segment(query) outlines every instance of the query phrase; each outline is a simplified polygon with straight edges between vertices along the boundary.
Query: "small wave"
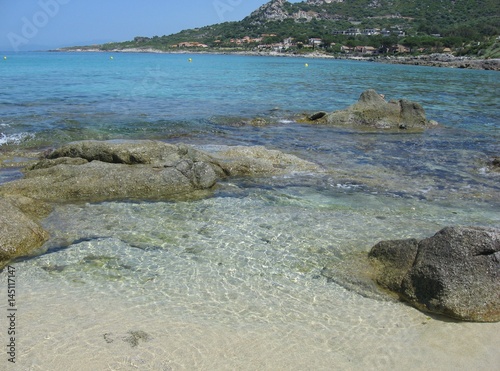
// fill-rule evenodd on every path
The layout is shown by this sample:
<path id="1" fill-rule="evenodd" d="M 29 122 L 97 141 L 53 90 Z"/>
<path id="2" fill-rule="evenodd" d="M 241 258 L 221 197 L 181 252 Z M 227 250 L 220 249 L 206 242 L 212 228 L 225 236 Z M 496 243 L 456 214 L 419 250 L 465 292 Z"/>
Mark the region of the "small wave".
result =
<path id="1" fill-rule="evenodd" d="M 34 137 L 34 135 L 29 133 L 19 133 L 15 134 L 7 135 L 3 133 L 0 133 L 0 146 L 6 145 L 9 144 L 19 144 L 24 141 L 25 141 Z"/>
<path id="2" fill-rule="evenodd" d="M 361 187 L 360 185 L 347 183 L 346 184 L 338 183 L 340 184 L 336 184 L 336 188 L 341 189 L 349 190 L 352 189 L 356 189 Z"/>

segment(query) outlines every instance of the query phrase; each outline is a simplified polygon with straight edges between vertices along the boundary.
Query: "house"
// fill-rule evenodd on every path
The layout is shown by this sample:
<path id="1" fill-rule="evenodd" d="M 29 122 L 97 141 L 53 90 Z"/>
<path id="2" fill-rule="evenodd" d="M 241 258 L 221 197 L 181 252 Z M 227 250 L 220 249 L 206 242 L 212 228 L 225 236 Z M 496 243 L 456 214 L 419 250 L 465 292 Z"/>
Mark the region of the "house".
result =
<path id="1" fill-rule="evenodd" d="M 313 47 L 320 46 L 323 42 L 321 38 L 310 38 L 309 40 L 309 44 L 313 46 Z"/>
<path id="2" fill-rule="evenodd" d="M 411 49 L 410 48 L 400 44 L 396 44 L 398 45 L 393 45 L 391 48 L 391 52 L 394 53 L 410 53 L 411 51 Z"/>
<path id="3" fill-rule="evenodd" d="M 361 34 L 361 32 L 359 28 L 349 28 L 346 32 L 347 35 L 352 36 L 356 36 Z"/>
<path id="4" fill-rule="evenodd" d="M 362 35 L 368 36 L 379 35 L 380 33 L 380 29 L 376 28 L 366 28 L 368 29 L 364 29 L 362 33 L 364 34 Z"/>
<path id="5" fill-rule="evenodd" d="M 370 46 L 356 46 L 354 50 L 355 52 L 363 54 L 368 54 L 372 55 L 377 53 L 378 51 L 378 49 L 374 47 Z"/>
<path id="6" fill-rule="evenodd" d="M 350 53 L 354 52 L 355 48 L 353 47 L 346 46 L 342 45 L 341 48 L 341 52 L 346 53 Z"/>

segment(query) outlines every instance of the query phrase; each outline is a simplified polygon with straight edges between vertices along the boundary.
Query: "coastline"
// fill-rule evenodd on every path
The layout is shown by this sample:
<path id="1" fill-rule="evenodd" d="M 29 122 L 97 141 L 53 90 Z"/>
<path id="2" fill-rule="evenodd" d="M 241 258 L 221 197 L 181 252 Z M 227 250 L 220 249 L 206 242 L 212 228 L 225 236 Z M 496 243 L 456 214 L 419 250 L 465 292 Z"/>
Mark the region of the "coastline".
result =
<path id="1" fill-rule="evenodd" d="M 289 53 L 282 53 L 274 51 L 259 51 L 223 50 L 177 50 L 167 51 L 151 48 L 133 48 L 104 50 L 97 48 L 69 48 L 63 49 L 50 50 L 50 52 L 72 52 L 117 53 L 144 53 L 167 54 L 202 54 L 225 55 L 230 54 L 234 55 L 255 56 L 281 57 L 296 58 L 328 59 L 345 60 L 372 62 L 390 64 L 398 64 L 433 67 L 441 67 L 479 70 L 500 71 L 500 59 L 480 59 L 467 56 L 457 57 L 451 54 L 443 53 L 435 53 L 427 55 L 409 56 L 346 56 L 333 55 L 317 52 L 301 54 Z"/>

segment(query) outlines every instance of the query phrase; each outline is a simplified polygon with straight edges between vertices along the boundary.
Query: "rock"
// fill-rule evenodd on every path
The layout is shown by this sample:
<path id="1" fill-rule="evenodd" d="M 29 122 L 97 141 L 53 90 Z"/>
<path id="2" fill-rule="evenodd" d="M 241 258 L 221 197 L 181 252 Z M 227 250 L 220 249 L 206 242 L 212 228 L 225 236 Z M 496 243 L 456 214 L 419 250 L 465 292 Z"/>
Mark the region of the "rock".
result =
<path id="1" fill-rule="evenodd" d="M 500 172 L 500 157 L 494 157 L 491 161 L 491 170 L 496 172 Z"/>
<path id="2" fill-rule="evenodd" d="M 14 205 L 6 199 L 0 198 L 0 268 L 4 266 L 8 261 L 17 257 L 29 255 L 36 249 L 42 246 L 44 242 L 48 239 L 48 234 L 35 221 L 30 218 Z"/>
<path id="3" fill-rule="evenodd" d="M 320 171 L 320 166 L 292 155 L 275 150 L 270 150 L 260 146 L 218 146 L 212 148 L 212 155 L 216 160 L 219 166 L 224 169 L 225 173 L 229 176 L 242 176 L 273 175 L 296 172 L 313 171 Z"/>
<path id="4" fill-rule="evenodd" d="M 22 212 L 32 219 L 37 221 L 41 220 L 46 217 L 52 212 L 53 208 L 51 205 L 45 202 L 26 197 L 19 195 L 7 195 L 3 198 L 9 202 L 16 207 Z"/>
<path id="5" fill-rule="evenodd" d="M 153 141 L 133 141 L 129 142 L 117 141 L 102 142 L 96 141 L 84 141 L 69 144 L 49 154 L 47 159 L 42 160 L 26 170 L 25 178 L 0 186 L 0 193 L 4 194 L 19 195 L 49 202 L 84 201 L 94 201 L 120 199 L 158 199 L 210 188 L 215 184 L 219 174 L 224 175 L 223 169 L 209 162 L 213 160 L 207 155 L 190 147 L 182 145 L 174 145 Z"/>
<path id="6" fill-rule="evenodd" d="M 134 165 L 141 164 L 145 165 L 172 166 L 182 160 L 188 159 L 194 162 L 207 161 L 211 160 L 203 153 L 183 144 L 173 145 L 158 141 L 147 140 L 127 141 L 114 140 L 110 141 L 94 141 L 90 140 L 70 143 L 54 151 L 47 156 L 48 159 L 75 158 L 80 162 L 82 158 L 88 161 L 99 161 L 107 163 Z"/>
<path id="7" fill-rule="evenodd" d="M 22 196 L 48 202 L 89 201 L 93 202 L 109 200 L 126 199 L 156 200 L 161 199 L 169 199 L 197 191 L 211 189 L 219 179 L 228 176 L 272 175 L 295 171 L 304 171 L 319 170 L 316 165 L 293 156 L 259 147 L 226 147 L 215 154 L 210 154 L 182 144 L 175 145 L 154 141 L 83 141 L 69 144 L 48 154 L 47 158 L 26 169 L 24 178 L 0 186 L 0 194 Z"/>
<path id="8" fill-rule="evenodd" d="M 144 165 L 128 165 L 107 163 L 100 161 L 94 161 L 79 165 L 58 165 L 43 169 L 28 171 L 24 179 L 8 183 L 0 187 L 0 193 L 15 194 L 49 202 L 88 201 L 94 202 L 107 200 L 126 199 L 163 199 L 198 190 L 209 188 L 215 184 L 217 177 L 213 169 L 209 164 L 187 160 L 182 160 L 171 166 L 155 167 Z"/>
<path id="9" fill-rule="evenodd" d="M 414 239 L 403 240 L 385 241 L 380 242 L 371 249 L 369 256 L 373 263 L 376 271 L 375 276 L 378 284 L 385 288 L 395 292 L 399 291 L 403 279 L 406 274 L 411 268 L 417 254 L 418 246 L 418 241 Z"/>
<path id="10" fill-rule="evenodd" d="M 413 240 L 401 241 L 388 241 L 377 244 L 369 254 L 374 265 L 377 283 L 399 295 L 402 299 L 422 310 L 444 315 L 460 320 L 484 322 L 500 321 L 500 229 L 472 227 L 447 227 L 432 237 L 417 242 Z"/>
<path id="11" fill-rule="evenodd" d="M 384 98 L 374 90 L 370 89 L 362 93 L 357 103 L 344 110 L 334 112 L 327 115 L 325 122 L 330 125 L 347 126 L 356 126 L 381 129 L 399 129 L 420 130 L 430 127 L 435 126 L 436 122 L 427 120 L 424 109 L 420 104 L 403 99 L 395 101 L 386 102 Z"/>
<path id="12" fill-rule="evenodd" d="M 270 125 L 270 122 L 263 118 L 253 118 L 249 123 L 249 125 L 256 127 L 264 127 Z"/>
<path id="13" fill-rule="evenodd" d="M 321 111 L 319 112 L 317 112 L 309 116 L 308 119 L 311 121 L 315 121 L 320 119 L 326 116 L 327 114 L 327 112 Z"/>

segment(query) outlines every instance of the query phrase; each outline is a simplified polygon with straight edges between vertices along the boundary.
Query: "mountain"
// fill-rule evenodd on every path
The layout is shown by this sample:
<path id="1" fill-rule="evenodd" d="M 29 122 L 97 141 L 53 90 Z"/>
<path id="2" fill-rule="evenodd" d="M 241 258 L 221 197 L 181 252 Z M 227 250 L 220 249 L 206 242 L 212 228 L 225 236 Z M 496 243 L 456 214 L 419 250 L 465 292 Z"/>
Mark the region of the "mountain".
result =
<path id="1" fill-rule="evenodd" d="M 276 45 L 285 39 L 294 40 L 286 48 L 293 46 L 300 48 L 309 44 L 312 37 L 322 42 L 311 46 L 321 47 L 330 52 L 341 52 L 340 45 L 352 47 L 362 45 L 380 48 L 385 45 L 398 44 L 406 45 L 409 51 L 421 50 L 434 51 L 451 47 L 457 54 L 490 53 L 489 57 L 500 53 L 497 37 L 500 33 L 500 1 L 496 0 L 308 0 L 297 3 L 291 3 L 285 0 L 271 0 L 239 22 L 229 22 L 187 30 L 167 36 L 137 37 L 132 41 L 121 43 L 113 43 L 96 46 L 103 50 L 134 48 L 151 48 L 165 50 L 182 47 L 238 48 L 243 49 L 255 48 L 259 45 Z"/>

